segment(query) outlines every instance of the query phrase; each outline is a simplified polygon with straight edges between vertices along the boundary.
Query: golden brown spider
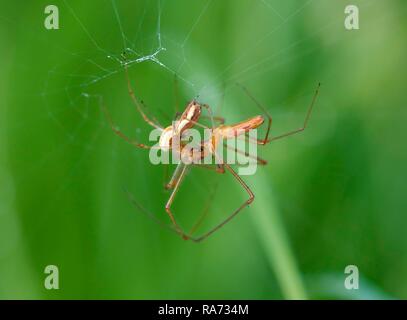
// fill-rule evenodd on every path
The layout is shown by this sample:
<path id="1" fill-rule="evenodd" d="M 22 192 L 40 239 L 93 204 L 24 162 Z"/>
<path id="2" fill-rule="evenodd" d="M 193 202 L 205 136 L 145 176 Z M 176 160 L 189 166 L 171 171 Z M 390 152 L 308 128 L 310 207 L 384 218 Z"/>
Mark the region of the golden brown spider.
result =
<path id="1" fill-rule="evenodd" d="M 321 85 L 319 83 L 309 107 L 302 127 L 271 138 L 269 136 L 272 119 L 266 110 L 253 96 L 246 88 L 240 85 L 243 90 L 264 114 L 266 116 L 258 115 L 235 124 L 225 125 L 225 118 L 213 116 L 210 107 L 195 100 L 191 101 L 179 117 L 170 125 L 164 128 L 158 122 L 155 118 L 149 118 L 143 110 L 142 105 L 134 93 L 129 77 L 127 63 L 124 64 L 129 94 L 137 110 L 148 124 L 157 129 L 161 130 L 161 133 L 158 146 L 150 146 L 129 138 L 116 127 L 107 109 L 103 107 L 109 123 L 114 133 L 134 146 L 145 149 L 157 148 L 165 151 L 172 150 L 179 154 L 181 161 L 177 166 L 170 180 L 165 187 L 172 191 L 166 204 L 165 209 L 172 223 L 170 229 L 180 235 L 183 239 L 198 242 L 203 240 L 226 224 L 244 208 L 254 201 L 255 196 L 249 187 L 229 164 L 221 160 L 216 163 L 216 168 L 201 163 L 202 159 L 210 155 L 219 160 L 216 150 L 218 145 L 225 140 L 241 136 L 247 141 L 261 145 L 301 132 L 306 128 Z M 207 168 L 214 169 L 219 173 L 225 173 L 225 167 L 248 194 L 248 199 L 244 202 L 225 219 L 213 228 L 199 237 L 192 236 L 202 219 L 197 222 L 188 233 L 179 226 L 171 208 L 176 194 L 185 176 L 187 168 L 191 165 L 200 166 Z M 173 143 L 176 139 L 189 129 L 196 126 L 211 130 L 211 139 L 202 141 L 199 152 L 193 152 L 182 143 Z M 267 120 L 267 129 L 264 139 L 253 139 L 246 134 L 260 126 Z M 238 149 L 225 145 L 226 148 L 232 148 L 233 152 L 242 153 L 256 161 L 260 165 L 266 165 L 265 160 Z M 212 126 L 210 128 L 198 122 L 202 115 L 203 108 L 208 111 Z M 161 224 L 153 215 L 140 205 L 131 197 L 132 202 L 141 210 Z M 215 126 L 215 121 L 219 123 Z"/>

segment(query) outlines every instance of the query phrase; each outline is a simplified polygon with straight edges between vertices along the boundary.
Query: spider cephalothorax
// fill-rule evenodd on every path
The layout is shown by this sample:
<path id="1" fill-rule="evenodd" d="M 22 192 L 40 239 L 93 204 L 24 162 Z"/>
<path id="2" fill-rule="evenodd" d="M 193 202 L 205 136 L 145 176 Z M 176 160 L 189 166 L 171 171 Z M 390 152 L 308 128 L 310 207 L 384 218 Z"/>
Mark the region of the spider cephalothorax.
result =
<path id="1" fill-rule="evenodd" d="M 201 115 L 202 111 L 202 107 L 195 99 L 187 105 L 185 110 L 178 119 L 174 120 L 172 124 L 167 127 L 163 129 L 159 141 L 159 146 L 163 151 L 167 151 L 174 147 L 179 149 L 179 143 L 173 144 L 174 140 L 177 139 L 178 142 L 182 140 L 185 131 L 193 127 L 198 121 Z"/>

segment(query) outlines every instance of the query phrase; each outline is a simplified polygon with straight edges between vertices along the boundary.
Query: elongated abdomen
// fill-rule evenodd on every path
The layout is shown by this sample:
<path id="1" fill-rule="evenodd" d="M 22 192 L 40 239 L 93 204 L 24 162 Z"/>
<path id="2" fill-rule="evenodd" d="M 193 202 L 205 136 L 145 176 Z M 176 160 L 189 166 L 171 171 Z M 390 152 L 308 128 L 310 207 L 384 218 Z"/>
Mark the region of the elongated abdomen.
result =
<path id="1" fill-rule="evenodd" d="M 216 129 L 216 133 L 223 137 L 227 139 L 236 137 L 257 128 L 263 124 L 265 119 L 261 116 L 259 115 L 254 117 L 238 123 L 233 125 L 225 125 L 221 126 Z"/>

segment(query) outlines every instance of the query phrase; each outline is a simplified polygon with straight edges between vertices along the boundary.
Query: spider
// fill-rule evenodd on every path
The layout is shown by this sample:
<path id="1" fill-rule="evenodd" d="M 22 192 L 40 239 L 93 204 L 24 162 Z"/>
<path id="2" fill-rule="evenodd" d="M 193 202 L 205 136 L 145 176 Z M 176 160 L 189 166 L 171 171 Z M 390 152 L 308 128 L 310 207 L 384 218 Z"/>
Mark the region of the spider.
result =
<path id="1" fill-rule="evenodd" d="M 143 110 L 143 102 L 136 97 L 130 81 L 127 61 L 124 65 L 128 91 L 132 101 L 146 123 L 161 131 L 158 147 L 146 145 L 128 137 L 115 125 L 107 108 L 103 107 L 106 117 L 113 132 L 121 138 L 136 147 L 144 149 L 160 148 L 162 150 L 174 149 L 180 156 L 181 161 L 177 166 L 169 182 L 165 185 L 166 189 L 172 191 L 166 204 L 165 209 L 171 221 L 170 229 L 179 235 L 185 240 L 190 240 L 194 242 L 200 242 L 208 237 L 225 225 L 246 207 L 254 201 L 255 196 L 249 187 L 245 182 L 229 164 L 223 161 L 218 161 L 215 167 L 209 165 L 201 164 L 200 160 L 209 155 L 219 159 L 215 149 L 221 141 L 241 136 L 247 141 L 261 145 L 265 145 L 273 141 L 299 133 L 306 129 L 312 110 L 319 92 L 320 82 L 317 87 L 307 111 L 302 127 L 270 138 L 269 137 L 272 122 L 272 118 L 267 111 L 244 86 L 238 84 L 246 94 L 264 114 L 255 116 L 236 124 L 226 125 L 224 118 L 213 116 L 210 106 L 199 102 L 195 99 L 188 103 L 184 111 L 176 114 L 176 119 L 170 126 L 162 127 L 154 117 L 149 117 Z M 214 170 L 218 173 L 223 174 L 228 171 L 247 193 L 248 198 L 224 220 L 211 229 L 200 236 L 193 236 L 194 232 L 202 221 L 202 216 L 189 232 L 185 232 L 180 226 L 173 213 L 172 206 L 177 192 L 186 174 L 187 168 L 191 166 L 200 166 Z M 181 135 L 189 129 L 195 126 L 211 130 L 212 134 L 211 139 L 202 142 L 200 146 L 200 152 L 193 152 L 183 144 L 173 144 L 175 137 Z M 252 138 L 246 133 L 263 125 L 264 123 L 268 125 L 263 139 Z M 256 161 L 260 165 L 266 165 L 267 161 L 236 148 L 224 145 L 235 152 L 242 153 Z M 213 127 L 209 128 L 197 121 L 206 116 L 202 115 L 203 108 L 207 110 Z M 133 204 L 163 226 L 167 226 L 135 201 L 130 195 Z"/>

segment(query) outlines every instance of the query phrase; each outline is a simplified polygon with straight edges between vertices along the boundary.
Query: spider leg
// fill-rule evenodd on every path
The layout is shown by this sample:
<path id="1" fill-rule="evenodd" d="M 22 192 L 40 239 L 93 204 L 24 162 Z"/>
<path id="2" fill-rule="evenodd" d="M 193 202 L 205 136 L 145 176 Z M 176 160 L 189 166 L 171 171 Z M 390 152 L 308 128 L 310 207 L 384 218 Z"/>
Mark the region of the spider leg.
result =
<path id="1" fill-rule="evenodd" d="M 203 104 L 202 107 L 206 108 L 209 114 L 209 117 L 211 121 L 211 128 L 213 131 L 214 127 L 215 129 L 214 118 L 211 107 L 207 104 Z M 195 124 L 197 124 L 196 121 Z"/>
<path id="2" fill-rule="evenodd" d="M 266 116 L 268 119 L 268 124 L 266 133 L 264 138 L 262 139 L 257 139 L 249 138 L 249 140 L 251 140 L 256 143 L 260 145 L 264 145 L 268 143 L 269 142 L 268 138 L 270 131 L 272 122 L 272 118 L 270 114 L 268 113 L 266 109 L 250 92 L 246 87 L 239 83 L 236 84 L 243 90 L 243 91 L 256 105 Z"/>
<path id="3" fill-rule="evenodd" d="M 302 127 L 277 136 L 273 137 L 269 140 L 270 142 L 276 140 L 293 135 L 300 132 L 304 131 L 306 128 L 310 117 L 316 100 L 319 93 L 319 90 L 321 85 L 319 82 L 318 84 L 312 100 L 310 104 Z"/>
<path id="4" fill-rule="evenodd" d="M 202 164 L 198 164 L 192 163 L 191 165 L 202 168 L 215 171 L 222 174 L 225 173 L 224 166 L 223 164 L 216 164 L 216 167 L 210 166 L 212 165 Z"/>
<path id="5" fill-rule="evenodd" d="M 230 215 L 224 220 L 216 226 L 204 234 L 198 237 L 193 237 L 189 236 L 185 239 L 189 239 L 195 242 L 200 242 L 204 240 L 209 236 L 218 230 L 226 224 L 231 220 L 243 209 L 253 202 L 255 197 L 253 193 L 249 187 L 247 185 L 240 177 L 228 164 L 224 163 L 224 165 L 229 172 L 230 172 L 246 191 L 249 195 L 249 199 L 247 200 L 241 205 Z"/>
<path id="6" fill-rule="evenodd" d="M 240 154 L 242 154 L 251 159 L 256 160 L 257 164 L 262 165 L 266 165 L 267 163 L 267 161 L 257 156 L 255 156 L 251 154 L 248 152 L 243 151 L 235 147 L 227 146 L 229 145 L 225 144 L 223 145 L 228 149 Z"/>
<path id="7" fill-rule="evenodd" d="M 306 116 L 303 123 L 303 126 L 299 128 L 273 137 L 269 139 L 268 138 L 269 133 L 271 124 L 271 117 L 269 117 L 269 124 L 266 135 L 265 139 L 261 140 L 256 139 L 251 137 L 246 133 L 243 137 L 244 137 L 246 141 L 250 141 L 258 144 L 263 145 L 273 141 L 299 133 L 305 130 L 307 126 L 314 106 L 316 101 L 316 99 L 319 93 L 320 86 L 321 84 L 319 83 L 315 92 L 312 100 L 307 111 Z M 240 136 L 237 138 L 240 139 Z M 246 90 L 245 88 L 243 87 Z"/>
<path id="8" fill-rule="evenodd" d="M 171 221 L 174 227 L 178 234 L 180 234 L 184 240 L 186 240 L 190 238 L 182 229 L 177 222 L 171 210 L 171 206 L 174 200 L 175 196 L 179 189 L 180 185 L 184 178 L 186 173 L 187 167 L 186 165 L 182 164 L 181 171 L 173 189 L 173 190 L 165 206 L 165 209 L 170 218 Z"/>
<path id="9" fill-rule="evenodd" d="M 218 183 L 217 183 L 212 190 L 212 191 L 207 201 L 206 205 L 203 210 L 200 216 L 189 232 L 190 235 L 192 235 L 200 226 L 206 217 L 208 213 L 210 206 L 216 193 L 218 187 Z"/>
<path id="10" fill-rule="evenodd" d="M 223 85 L 221 101 L 218 108 L 217 107 L 216 113 L 220 113 L 223 105 L 225 92 L 225 85 Z M 212 116 L 213 120 L 218 122 L 219 124 L 223 124 L 225 123 L 225 119 L 224 117 L 216 116 Z M 210 119 L 210 116 L 202 115 L 201 118 Z M 210 106 L 204 105 L 208 107 Z"/>
<path id="11" fill-rule="evenodd" d="M 169 190 L 174 188 L 180 178 L 182 171 L 184 168 L 185 164 L 181 162 L 182 163 L 179 163 L 174 171 L 172 176 L 170 180 L 166 185 L 165 183 L 165 189 Z"/>
<path id="12" fill-rule="evenodd" d="M 184 234 L 180 227 L 173 224 L 171 225 L 166 224 L 159 219 L 152 213 L 140 204 L 128 190 L 124 187 L 124 191 L 129 199 L 133 206 L 144 214 L 150 219 L 162 227 L 171 231 L 172 232 L 182 235 L 184 238 L 189 236 Z M 217 189 L 217 184 L 212 191 L 208 201 L 201 215 L 191 229 L 190 234 L 191 234 L 197 230 L 204 219 L 207 215 L 210 205 L 215 194 Z M 176 179 L 177 182 L 180 177 L 179 173 Z M 181 173 L 181 169 L 179 169 L 178 172 Z M 184 166 L 186 165 L 182 165 L 182 167 Z"/>
<path id="13" fill-rule="evenodd" d="M 180 176 L 166 205 L 165 209 L 169 216 L 177 233 L 181 235 L 184 240 L 190 240 L 194 242 L 201 242 L 216 231 L 218 230 L 226 224 L 237 215 L 240 211 L 253 202 L 254 198 L 254 194 L 247 185 L 240 177 L 228 164 L 224 163 L 224 165 L 231 173 L 242 186 L 246 191 L 249 195 L 249 199 L 247 200 L 240 206 L 229 216 L 224 220 L 216 226 L 204 234 L 198 237 L 194 237 L 190 234 L 186 234 L 177 222 L 171 210 L 171 207 L 175 197 L 183 178 L 184 178 L 187 166 L 183 167 Z"/>
<path id="14" fill-rule="evenodd" d="M 160 148 L 157 146 L 150 146 L 140 143 L 137 141 L 130 138 L 123 133 L 118 128 L 114 123 L 108 110 L 104 104 L 103 103 L 102 108 L 111 128 L 114 133 L 129 143 L 137 147 L 145 149 L 153 149 Z"/>
<path id="15" fill-rule="evenodd" d="M 177 233 L 185 239 L 187 239 L 187 236 L 181 228 L 177 223 L 172 213 L 170 208 L 176 194 L 179 188 L 179 186 L 186 172 L 187 166 L 183 164 L 179 164 L 183 166 L 181 166 L 181 171 L 175 185 L 175 187 L 171 194 L 171 195 L 165 207 L 165 211 L 166 210 L 171 220 L 172 225 L 168 225 L 164 223 L 153 214 L 138 203 L 130 193 L 126 189 L 125 191 L 130 200 L 135 207 L 142 212 L 149 218 L 158 224 L 162 227 L 168 229 L 173 232 Z"/>
<path id="16" fill-rule="evenodd" d="M 224 124 L 225 122 L 225 118 L 218 116 L 213 116 L 213 120 L 218 122 L 220 124 Z M 210 119 L 210 117 L 205 115 L 202 115 L 201 118 L 208 119 Z"/>
<path id="17" fill-rule="evenodd" d="M 150 125 L 158 129 L 163 129 L 163 128 L 160 124 L 155 122 L 148 117 L 143 110 L 142 105 L 142 104 L 138 99 L 135 94 L 131 84 L 128 69 L 128 62 L 125 61 L 124 64 L 125 73 L 127 82 L 128 90 L 128 92 L 132 100 L 135 105 L 138 112 L 140 113 L 144 120 L 146 122 Z"/>
<path id="18" fill-rule="evenodd" d="M 144 214 L 153 221 L 162 227 L 171 231 L 178 234 L 178 232 L 172 225 L 168 225 L 164 223 L 159 219 L 152 213 L 145 208 L 140 204 L 138 203 L 134 197 L 128 190 L 124 189 L 124 191 L 127 195 L 129 199 L 133 206 Z"/>
<path id="19" fill-rule="evenodd" d="M 166 165 L 164 171 L 164 188 L 167 189 L 172 189 L 173 187 L 173 185 L 171 184 L 172 178 L 171 180 L 168 184 L 167 182 L 168 178 L 168 166 L 170 165 Z M 178 120 L 182 113 L 178 111 L 177 110 L 172 121 L 173 132 L 175 132 L 175 122 Z M 176 74 L 175 77 L 174 79 L 176 79 Z M 178 166 L 176 169 L 177 170 Z M 175 171 L 174 172 L 175 174 Z"/>
<path id="20" fill-rule="evenodd" d="M 169 164 L 164 164 L 165 168 L 164 166 L 163 179 L 163 185 L 164 189 L 166 189 L 168 178 L 168 174 L 169 168 L 168 170 Z"/>
<path id="21" fill-rule="evenodd" d="M 225 167 L 234 177 L 241 185 L 246 191 L 249 195 L 249 199 L 248 199 L 241 205 L 230 215 L 224 220 L 216 226 L 207 232 L 202 235 L 198 237 L 193 237 L 192 234 L 198 227 L 201 223 L 203 219 L 202 216 L 194 226 L 189 234 L 186 234 L 180 227 L 177 223 L 175 219 L 171 210 L 171 206 L 173 202 L 175 195 L 179 188 L 179 186 L 185 174 L 186 166 L 183 168 L 179 178 L 173 191 L 167 203 L 165 208 L 170 217 L 175 229 L 181 235 L 184 240 L 190 240 L 194 242 L 200 242 L 204 240 L 209 236 L 218 230 L 226 224 L 236 216 L 240 211 L 253 202 L 255 197 L 253 193 L 246 183 L 241 178 L 228 164 L 222 162 L 222 168 Z M 207 212 L 204 211 L 204 215 L 206 216 Z"/>
<path id="22" fill-rule="evenodd" d="M 162 126 L 159 122 L 155 116 L 151 116 L 151 120 L 157 124 L 162 128 Z M 148 109 L 148 107 L 145 102 L 141 100 L 140 102 L 141 106 L 145 109 Z M 162 113 L 162 110 L 159 110 L 160 113 Z"/>

